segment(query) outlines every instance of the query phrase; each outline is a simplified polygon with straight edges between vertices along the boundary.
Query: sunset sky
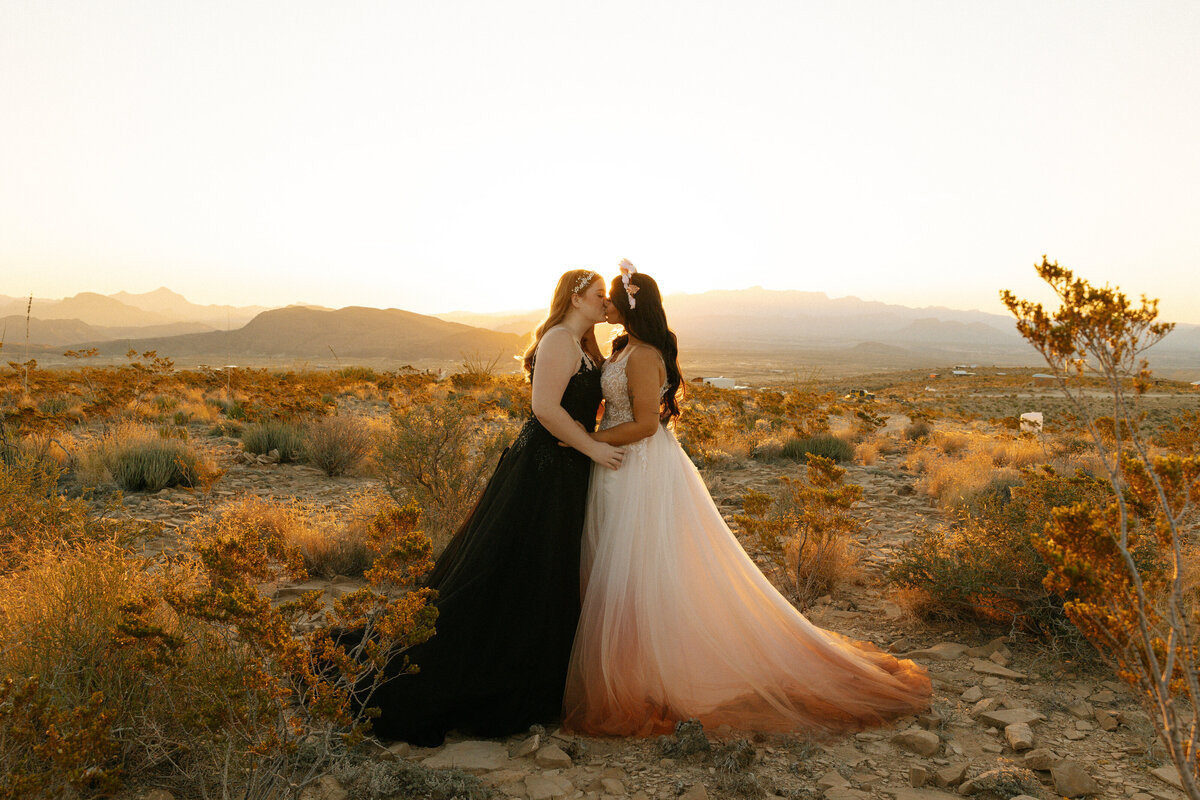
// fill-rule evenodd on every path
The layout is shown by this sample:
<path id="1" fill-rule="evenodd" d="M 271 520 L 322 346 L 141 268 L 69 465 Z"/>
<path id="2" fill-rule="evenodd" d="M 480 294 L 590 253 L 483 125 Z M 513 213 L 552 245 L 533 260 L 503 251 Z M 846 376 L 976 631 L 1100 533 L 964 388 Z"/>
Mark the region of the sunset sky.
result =
<path id="1" fill-rule="evenodd" d="M 560 271 L 581 266 L 609 273 L 626 256 L 671 292 L 763 285 L 902 303 L 1003 311 L 996 297 L 1002 287 L 1041 299 L 1032 266 L 1045 252 L 1089 279 L 1161 298 L 1164 318 L 1200 324 L 1200 4 L 1193 1 L 803 2 L 430 0 L 426 2 L 0 0 L 0 294 L 60 297 L 83 291 L 147 291 L 163 284 L 201 303 L 394 306 L 422 312 L 542 308 Z"/>

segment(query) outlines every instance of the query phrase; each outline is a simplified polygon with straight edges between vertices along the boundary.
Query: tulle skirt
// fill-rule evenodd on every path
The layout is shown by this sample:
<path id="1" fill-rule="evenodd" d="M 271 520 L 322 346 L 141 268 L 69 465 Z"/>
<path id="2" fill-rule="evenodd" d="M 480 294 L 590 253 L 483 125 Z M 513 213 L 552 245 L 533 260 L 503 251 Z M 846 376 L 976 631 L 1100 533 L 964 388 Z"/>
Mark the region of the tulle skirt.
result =
<path id="1" fill-rule="evenodd" d="M 631 446 L 619 471 L 593 468 L 585 520 L 581 564 L 582 609 L 569 664 L 564 702 L 564 723 L 569 730 L 596 735 L 644 736 L 671 731 L 679 719 L 698 718 L 707 729 L 726 725 L 739 730 L 824 733 L 860 729 L 928 708 L 931 691 L 930 677 L 918 665 L 813 625 L 780 594 L 746 554 L 721 517 L 699 473 L 667 427 L 661 427 L 655 435 Z"/>

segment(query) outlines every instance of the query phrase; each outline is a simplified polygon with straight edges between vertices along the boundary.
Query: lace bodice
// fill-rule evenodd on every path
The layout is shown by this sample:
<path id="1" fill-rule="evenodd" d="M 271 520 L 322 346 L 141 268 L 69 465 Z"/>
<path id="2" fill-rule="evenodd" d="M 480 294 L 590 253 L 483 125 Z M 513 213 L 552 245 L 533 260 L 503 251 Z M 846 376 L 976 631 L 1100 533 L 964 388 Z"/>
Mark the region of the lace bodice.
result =
<path id="1" fill-rule="evenodd" d="M 628 386 L 626 367 L 631 353 L 638 346 L 634 345 L 611 358 L 603 366 L 600 380 L 604 401 L 604 413 L 599 428 L 603 430 L 634 420 L 631 395 Z M 661 399 L 668 386 L 664 382 L 659 394 Z"/>

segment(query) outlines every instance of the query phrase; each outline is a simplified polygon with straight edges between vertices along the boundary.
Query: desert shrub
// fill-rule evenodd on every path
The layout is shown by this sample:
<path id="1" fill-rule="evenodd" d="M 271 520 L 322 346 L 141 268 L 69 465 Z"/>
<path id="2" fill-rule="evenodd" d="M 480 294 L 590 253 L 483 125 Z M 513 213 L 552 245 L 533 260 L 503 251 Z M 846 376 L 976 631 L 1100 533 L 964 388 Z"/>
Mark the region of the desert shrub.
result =
<path id="1" fill-rule="evenodd" d="M 113 428 L 83 456 L 92 466 L 87 472 L 94 476 L 98 469 L 106 471 L 116 485 L 126 491 L 154 491 L 173 486 L 197 487 L 215 480 L 220 474 L 213 465 L 203 458 L 186 442 L 176 438 L 166 438 L 152 428 L 131 424 L 125 424 Z"/>
<path id="2" fill-rule="evenodd" d="M 1086 501 L 1097 501 L 1112 497 L 1107 483 L 1082 472 L 1067 476 L 1046 467 L 1021 471 L 1018 482 L 1002 479 L 993 481 L 961 508 L 954 523 L 917 530 L 911 541 L 902 547 L 899 559 L 889 572 L 894 584 L 916 591 L 915 611 L 925 616 L 969 620 L 1013 629 L 1078 647 L 1080 640 L 1064 614 L 1063 598 L 1042 586 L 1048 567 L 1033 542 L 1052 519 L 1054 508 Z"/>
<path id="3" fill-rule="evenodd" d="M 905 427 L 903 434 L 906 439 L 916 442 L 929 437 L 933 429 L 931 424 L 927 420 L 917 419 Z"/>
<path id="4" fill-rule="evenodd" d="M 248 496 L 227 506 L 222 513 L 226 525 L 256 528 L 265 534 L 277 538 L 299 554 L 306 572 L 310 575 L 326 578 L 337 576 L 360 577 L 369 569 L 377 554 L 369 536 L 370 517 L 353 513 L 336 515 L 306 506 L 293 500 L 269 500 Z M 370 498 L 364 498 L 359 507 L 376 502 Z"/>
<path id="5" fill-rule="evenodd" d="M 791 437 L 783 444 L 781 455 L 785 458 L 795 461 L 805 460 L 809 454 L 819 456 L 838 463 L 851 460 L 854 455 L 854 447 L 848 442 L 831 434 L 819 434 L 809 437 Z"/>
<path id="6" fill-rule="evenodd" d="M 949 456 L 955 455 L 967 449 L 972 441 L 969 434 L 963 431 L 939 430 L 931 434 L 931 443 L 936 449 Z"/>
<path id="7" fill-rule="evenodd" d="M 241 439 L 244 448 L 247 452 L 257 455 L 278 451 L 281 463 L 295 461 L 303 455 L 305 446 L 304 429 L 299 424 L 275 420 L 269 420 L 259 423 L 253 423 L 246 426 L 242 432 Z"/>
<path id="8" fill-rule="evenodd" d="M 806 480 L 781 477 L 777 490 L 772 495 L 751 490 L 742 497 L 743 513 L 733 519 L 748 533 L 757 537 L 760 546 L 772 556 L 776 570 L 803 606 L 807 606 L 822 595 L 834 592 L 840 584 L 857 576 L 857 554 L 851 537 L 862 526 L 848 511 L 862 497 L 862 488 L 854 484 L 842 484 L 845 472 L 830 459 L 811 454 L 807 457 Z"/>
<path id="9" fill-rule="evenodd" d="M 342 475 L 359 464 L 370 452 L 374 443 L 371 431 L 363 419 L 350 416 L 326 416 L 313 419 L 304 426 L 304 441 L 303 452 L 306 460 L 332 477 Z"/>
<path id="10" fill-rule="evenodd" d="M 240 438 L 244 430 L 243 426 L 236 422 L 228 420 L 221 420 L 215 424 L 209 429 L 208 434 L 211 437 L 221 437 Z"/>
<path id="11" fill-rule="evenodd" d="M 204 522 L 189 552 L 150 570 L 150 563 L 110 543 L 32 554 L 20 570 L 0 578 L 0 698 L 0 786 L 18 779 L 20 792 L 0 796 L 62 795 L 88 778 L 92 789 L 112 790 L 118 778 L 150 779 L 205 796 L 284 797 L 299 791 L 362 738 L 368 718 L 351 712 L 350 688 L 378 686 L 389 652 L 429 638 L 435 611 L 427 605 L 428 590 L 403 592 L 432 566 L 429 542 L 416 528 L 419 508 L 385 508 L 367 526 L 376 561 L 366 575 L 371 586 L 342 597 L 322 616 L 318 592 L 281 605 L 273 604 L 257 587 L 304 575 L 297 552 L 281 536 L 276 516 L 249 502 Z M 361 639 L 347 654 L 332 632 L 359 630 Z"/>
<path id="12" fill-rule="evenodd" d="M 352 383 L 363 382 L 374 382 L 379 379 L 379 375 L 374 369 L 364 366 L 348 366 L 337 370 L 334 374 L 337 378 L 344 382 Z"/>
<path id="13" fill-rule="evenodd" d="M 389 494 L 400 503 L 413 498 L 424 510 L 424 525 L 439 552 L 465 518 L 495 465 L 502 449 L 511 437 L 511 428 L 503 424 L 490 424 L 479 402 L 467 395 L 451 394 L 444 398 L 423 394 L 405 406 L 393 410 L 389 426 L 377 436 L 375 456 L 381 481 Z"/>
<path id="14" fill-rule="evenodd" d="M 880 455 L 881 447 L 877 441 L 871 441 L 867 442 L 862 442 L 854 446 L 854 461 L 859 464 L 869 466 L 876 463 Z"/>

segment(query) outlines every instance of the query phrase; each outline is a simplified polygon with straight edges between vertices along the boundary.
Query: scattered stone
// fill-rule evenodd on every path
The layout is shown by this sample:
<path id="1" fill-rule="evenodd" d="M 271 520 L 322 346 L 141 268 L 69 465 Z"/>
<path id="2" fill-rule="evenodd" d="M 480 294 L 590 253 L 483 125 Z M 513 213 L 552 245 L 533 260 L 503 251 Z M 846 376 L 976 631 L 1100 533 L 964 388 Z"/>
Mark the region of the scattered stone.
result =
<path id="1" fill-rule="evenodd" d="M 1078 741 L 1086 738 L 1087 734 L 1083 732 L 1073 729 L 1068 729 L 1063 732 L 1063 737 L 1071 741 Z"/>
<path id="2" fill-rule="evenodd" d="M 545 769 L 569 769 L 573 764 L 569 755 L 556 745 L 551 744 L 540 748 L 536 753 L 534 760 L 537 765 Z"/>
<path id="3" fill-rule="evenodd" d="M 941 727 L 944 722 L 943 717 L 936 712 L 931 711 L 918 715 L 917 720 L 918 724 L 923 728 L 929 730 Z"/>
<path id="4" fill-rule="evenodd" d="M 1072 798 L 1095 794 L 1101 792 L 1098 783 L 1085 770 L 1081 763 L 1073 760 L 1063 760 L 1051 767 L 1051 775 L 1056 793 L 1063 797 Z"/>
<path id="5" fill-rule="evenodd" d="M 622 797 L 626 795 L 627 793 L 624 783 L 620 780 L 610 777 L 605 777 L 600 780 L 603 791 L 607 794 Z"/>
<path id="6" fill-rule="evenodd" d="M 1170 785 L 1181 790 L 1183 787 L 1181 778 L 1176 768 L 1172 765 L 1164 765 L 1150 771 L 1150 774 Z"/>
<path id="7" fill-rule="evenodd" d="M 977 684 L 965 690 L 962 694 L 960 699 L 967 703 L 975 703 L 982 699 L 983 695 L 982 689 Z"/>
<path id="8" fill-rule="evenodd" d="M 848 787 L 834 787 L 824 791 L 824 797 L 828 800 L 869 800 L 870 794 L 864 791 Z"/>
<path id="9" fill-rule="evenodd" d="M 932 777 L 929 770 L 925 766 L 915 765 L 909 769 L 909 783 L 911 787 L 916 788 L 923 787 Z"/>
<path id="10" fill-rule="evenodd" d="M 940 749 L 941 741 L 936 734 L 926 730 L 909 730 L 892 737 L 891 742 L 892 744 L 924 756 L 930 756 L 934 754 Z"/>
<path id="11" fill-rule="evenodd" d="M 905 654 L 904 658 L 924 658 L 932 660 L 945 661 L 955 660 L 963 656 L 969 649 L 965 646 L 957 643 L 943 642 L 930 647 L 912 651 Z"/>
<path id="12" fill-rule="evenodd" d="M 387 747 L 388 752 L 390 752 L 394 758 L 398 758 L 400 759 L 407 758 L 411 752 L 411 745 L 406 742 L 397 742 Z"/>
<path id="13" fill-rule="evenodd" d="M 1004 731 L 1005 738 L 1011 748 L 1017 752 L 1021 752 L 1033 749 L 1034 737 L 1032 730 L 1028 724 L 1024 722 L 1016 722 L 1005 726 Z"/>
<path id="14" fill-rule="evenodd" d="M 998 650 L 987 657 L 992 662 L 1001 666 L 1006 666 L 1009 662 L 1010 656 L 1003 651 Z"/>
<path id="15" fill-rule="evenodd" d="M 1027 751 L 1021 764 L 1029 769 L 1044 771 L 1049 771 L 1054 764 L 1058 763 L 1061 759 L 1054 751 L 1043 748 L 1040 748 Z"/>
<path id="16" fill-rule="evenodd" d="M 492 771 L 506 766 L 509 760 L 506 748 L 498 742 L 468 740 L 447 745 L 440 751 L 420 762 L 425 766 L 434 769 L 457 768 L 477 774 Z"/>
<path id="17" fill-rule="evenodd" d="M 1109 690 L 1102 690 L 1090 696 L 1090 701 L 1097 703 L 1109 704 L 1115 702 L 1116 698 L 1115 693 Z"/>
<path id="18" fill-rule="evenodd" d="M 958 785 L 964 780 L 969 763 L 963 762 L 944 767 L 936 772 L 934 777 L 936 782 L 939 787 L 950 787 Z"/>
<path id="19" fill-rule="evenodd" d="M 831 770 L 822 776 L 817 782 L 817 786 L 822 789 L 826 789 L 838 787 L 848 787 L 850 782 L 837 771 Z"/>
<path id="20" fill-rule="evenodd" d="M 996 705 L 996 698 L 986 697 L 977 702 L 972 708 L 969 713 L 971 717 L 976 717 L 983 713 L 988 711 Z"/>
<path id="21" fill-rule="evenodd" d="M 1115 731 L 1119 724 L 1117 718 L 1112 714 L 1106 710 L 1102 709 L 1095 709 L 1094 715 L 1097 723 L 1101 729 L 1108 732 Z"/>
<path id="22" fill-rule="evenodd" d="M 997 637 L 984 645 L 975 647 L 967 648 L 964 653 L 973 658 L 985 658 L 1004 647 L 1006 637 Z"/>
<path id="23" fill-rule="evenodd" d="M 1084 701 L 1078 701 L 1067 706 L 1067 710 L 1075 716 L 1081 719 L 1091 719 L 1094 714 L 1094 709 L 1090 704 Z"/>
<path id="24" fill-rule="evenodd" d="M 1043 715 L 1031 709 L 1025 708 L 1018 708 L 1014 709 L 1005 709 L 993 711 L 984 711 L 978 715 L 978 719 L 985 724 L 998 728 L 1004 728 L 1011 724 L 1020 723 L 1029 724 L 1046 719 Z"/>
<path id="25" fill-rule="evenodd" d="M 525 739 L 512 745 L 509 750 L 509 757 L 515 759 L 525 758 L 535 754 L 539 750 L 541 737 L 537 734 L 533 734 Z"/>
<path id="26" fill-rule="evenodd" d="M 557 775 L 541 775 L 533 774 L 525 777 L 525 789 L 528 800 L 559 800 L 566 797 L 574 791 L 574 786 L 566 779 Z"/>
<path id="27" fill-rule="evenodd" d="M 679 800 L 708 800 L 709 796 L 705 787 L 702 783 L 695 783 L 687 791 L 680 795 Z"/>
<path id="28" fill-rule="evenodd" d="M 1013 680 L 1026 680 L 1028 676 L 987 660 L 976 659 L 972 663 L 972 670 L 983 674 Z"/>

